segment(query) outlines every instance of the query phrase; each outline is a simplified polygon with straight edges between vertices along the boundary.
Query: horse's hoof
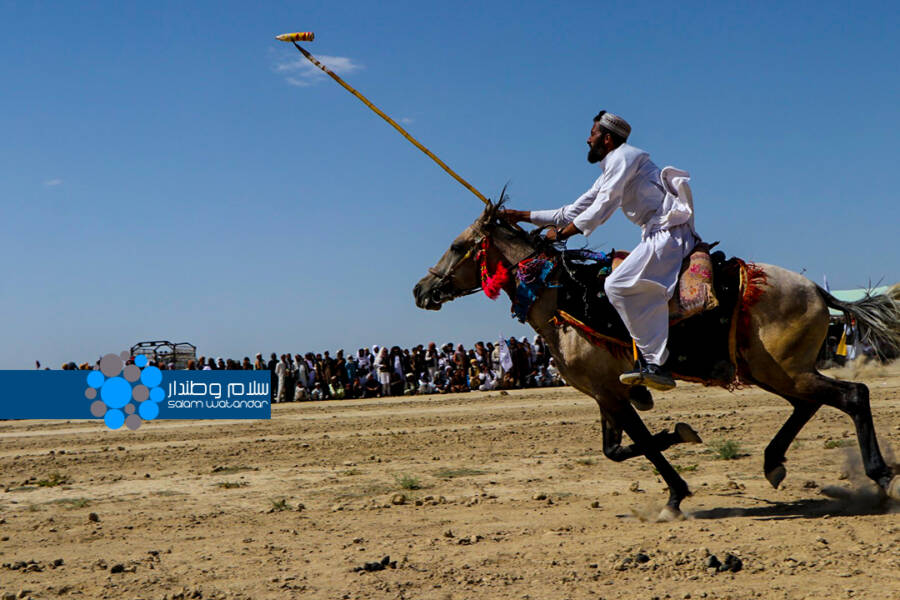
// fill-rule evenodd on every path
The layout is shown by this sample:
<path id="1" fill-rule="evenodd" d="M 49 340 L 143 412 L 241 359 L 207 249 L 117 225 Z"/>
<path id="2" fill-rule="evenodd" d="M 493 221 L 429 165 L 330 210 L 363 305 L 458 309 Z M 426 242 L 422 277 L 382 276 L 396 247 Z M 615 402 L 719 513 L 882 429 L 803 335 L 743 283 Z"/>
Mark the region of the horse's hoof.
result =
<path id="1" fill-rule="evenodd" d="M 892 499 L 900 501 L 900 474 L 892 478 L 886 489 L 887 496 Z"/>
<path id="2" fill-rule="evenodd" d="M 770 483 L 774 489 L 777 489 L 786 476 L 786 469 L 783 465 L 779 465 L 772 470 L 766 472 L 765 475 L 767 479 Z"/>
<path id="3" fill-rule="evenodd" d="M 673 522 L 685 520 L 685 516 L 680 509 L 666 505 L 661 510 L 657 518 L 657 522 L 661 523 L 664 522 Z"/>
<path id="4" fill-rule="evenodd" d="M 702 443 L 702 439 L 689 424 L 678 422 L 675 427 L 675 432 L 681 441 L 687 443 Z"/>

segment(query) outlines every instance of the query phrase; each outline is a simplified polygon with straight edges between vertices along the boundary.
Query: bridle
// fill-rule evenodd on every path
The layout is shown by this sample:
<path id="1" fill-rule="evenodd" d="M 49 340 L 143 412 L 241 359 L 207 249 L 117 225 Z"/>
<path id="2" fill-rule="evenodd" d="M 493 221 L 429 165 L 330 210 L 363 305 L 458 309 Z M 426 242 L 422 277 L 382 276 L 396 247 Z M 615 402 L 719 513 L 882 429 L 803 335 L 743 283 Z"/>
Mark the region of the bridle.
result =
<path id="1" fill-rule="evenodd" d="M 480 252 L 484 244 L 485 240 L 489 239 L 488 234 L 481 232 L 482 236 L 471 246 L 461 259 L 455 262 L 446 272 L 442 273 L 434 267 L 429 267 L 427 271 L 438 280 L 433 289 L 440 291 L 448 284 L 458 269 L 462 265 L 469 259 L 474 257 Z M 481 284 L 479 285 L 452 295 L 455 298 L 470 295 L 477 292 L 482 289 Z"/>
<path id="2" fill-rule="evenodd" d="M 451 299 L 469 295 L 483 289 L 490 299 L 496 299 L 501 287 L 510 277 L 514 277 L 504 265 L 502 261 L 496 265 L 495 274 L 490 273 L 487 264 L 487 253 L 491 244 L 492 237 L 490 233 L 479 227 L 476 233 L 482 236 L 473 243 L 465 254 L 448 269 L 442 273 L 435 267 L 428 267 L 428 273 L 437 279 L 437 283 L 433 288 L 433 293 L 446 294 Z M 447 293 L 444 288 L 451 284 L 451 279 L 459 268 L 471 257 L 480 264 L 480 284 L 471 288 Z M 522 230 L 517 226 L 513 226 L 517 229 Z M 442 299 L 436 298 L 439 302 Z"/>

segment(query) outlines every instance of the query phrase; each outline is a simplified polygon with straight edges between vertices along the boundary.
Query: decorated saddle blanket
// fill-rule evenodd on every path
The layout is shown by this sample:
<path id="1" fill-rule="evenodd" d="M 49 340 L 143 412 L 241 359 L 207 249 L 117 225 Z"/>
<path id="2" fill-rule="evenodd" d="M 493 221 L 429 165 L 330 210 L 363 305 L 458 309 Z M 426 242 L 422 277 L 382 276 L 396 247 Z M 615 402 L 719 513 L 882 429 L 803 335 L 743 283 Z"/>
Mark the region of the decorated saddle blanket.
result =
<path id="1" fill-rule="evenodd" d="M 713 266 L 710 251 L 718 242 L 711 244 L 700 242 L 684 260 L 680 269 L 676 290 L 669 302 L 670 323 L 674 323 L 718 306 L 718 302 L 713 284 Z M 624 260 L 630 254 L 626 251 L 614 251 L 611 255 L 611 270 L 614 271 Z"/>
<path id="2" fill-rule="evenodd" d="M 737 257 L 726 260 L 721 250 L 710 255 L 706 247 L 697 258 L 693 255 L 686 259 L 678 289 L 670 304 L 669 358 L 665 366 L 676 378 L 729 387 L 735 385 L 737 378 L 735 355 L 735 334 L 747 265 Z M 623 322 L 603 291 L 605 279 L 624 255 L 614 252 L 609 255 L 582 250 L 565 251 L 554 261 L 553 286 L 558 287 L 558 308 L 555 320 L 557 325 L 577 327 L 592 343 L 618 348 L 631 355 L 632 340 Z"/>

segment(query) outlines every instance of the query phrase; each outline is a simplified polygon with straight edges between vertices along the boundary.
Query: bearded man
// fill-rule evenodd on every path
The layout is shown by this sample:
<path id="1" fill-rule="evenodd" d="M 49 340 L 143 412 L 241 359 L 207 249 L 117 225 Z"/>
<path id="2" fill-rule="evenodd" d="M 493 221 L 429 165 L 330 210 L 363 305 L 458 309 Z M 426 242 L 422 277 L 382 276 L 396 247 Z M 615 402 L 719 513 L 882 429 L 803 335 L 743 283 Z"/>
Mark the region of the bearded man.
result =
<path id="1" fill-rule="evenodd" d="M 681 264 L 700 240 L 694 229 L 693 207 L 688 173 L 670 167 L 660 170 L 644 151 L 626 143 L 632 128 L 622 117 L 602 111 L 595 117 L 588 141 L 588 162 L 599 165 L 604 171 L 590 189 L 572 203 L 555 210 L 528 211 L 504 210 L 501 215 L 510 222 L 524 221 L 547 227 L 546 239 L 560 241 L 579 233 L 588 236 L 620 207 L 627 218 L 641 228 L 641 241 L 631 254 L 605 279 L 605 291 L 641 352 L 642 358 L 633 370 L 622 374 L 619 381 L 629 385 L 642 384 L 658 390 L 672 389 L 676 383 L 663 367 L 668 357 L 668 301 L 676 288 Z"/>

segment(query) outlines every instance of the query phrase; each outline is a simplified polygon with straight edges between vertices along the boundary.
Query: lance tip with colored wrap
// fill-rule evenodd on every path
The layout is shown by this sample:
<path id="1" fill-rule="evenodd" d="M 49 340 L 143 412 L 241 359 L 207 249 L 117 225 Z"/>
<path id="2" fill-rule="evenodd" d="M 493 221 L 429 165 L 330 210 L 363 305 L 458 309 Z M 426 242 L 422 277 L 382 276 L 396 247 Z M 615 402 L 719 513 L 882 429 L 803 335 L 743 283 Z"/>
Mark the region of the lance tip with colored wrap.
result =
<path id="1" fill-rule="evenodd" d="M 477 197 L 486 205 L 490 206 L 490 200 L 454 171 L 445 163 L 417 140 L 390 117 L 326 66 L 321 63 L 296 42 L 301 41 L 313 41 L 315 37 L 313 32 L 284 33 L 275 37 L 280 41 L 290 42 L 314 65 L 320 69 L 357 98 L 394 128 L 405 138 L 430 158 L 446 172 Z"/>
<path id="2" fill-rule="evenodd" d="M 288 42 L 298 42 L 296 41 L 310 42 L 314 40 L 315 36 L 314 32 L 296 32 L 294 33 L 287 33 L 276 36 L 279 41 Z"/>

